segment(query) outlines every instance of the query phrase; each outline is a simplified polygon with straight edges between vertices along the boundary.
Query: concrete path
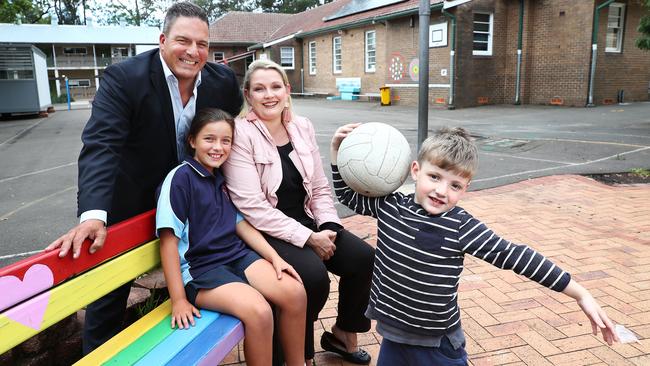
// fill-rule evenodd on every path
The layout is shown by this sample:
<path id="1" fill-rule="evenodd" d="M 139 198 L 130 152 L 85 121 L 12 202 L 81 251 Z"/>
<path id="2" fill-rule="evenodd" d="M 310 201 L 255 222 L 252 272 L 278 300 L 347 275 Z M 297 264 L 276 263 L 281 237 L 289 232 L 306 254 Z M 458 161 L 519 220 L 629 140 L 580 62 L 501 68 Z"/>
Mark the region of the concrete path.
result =
<path id="1" fill-rule="evenodd" d="M 600 337 L 592 336 L 589 322 L 572 299 L 560 293 L 553 292 L 509 271 L 503 271 L 470 256 L 466 257 L 459 297 L 470 362 L 474 366 L 501 365 L 542 365 L 575 366 L 579 365 L 650 366 L 650 205 L 650 185 L 610 187 L 581 176 L 564 175 L 539 178 L 495 188 L 468 193 L 460 205 L 504 237 L 515 242 L 527 244 L 549 257 L 589 290 L 615 323 L 624 325 L 638 336 L 640 343 L 606 345 Z M 331 293 L 315 327 L 315 336 L 318 341 L 324 329 L 330 329 L 336 319 L 337 278 L 332 277 Z M 345 226 L 373 245 L 376 241 L 375 219 L 356 215 L 344 219 Z M 375 365 L 381 338 L 372 328 L 371 332 L 360 335 L 359 342 L 374 357 L 371 365 Z M 317 345 L 316 366 L 351 365 L 330 353 L 324 352 Z M 225 365 L 244 365 L 242 345 L 225 359 Z"/>

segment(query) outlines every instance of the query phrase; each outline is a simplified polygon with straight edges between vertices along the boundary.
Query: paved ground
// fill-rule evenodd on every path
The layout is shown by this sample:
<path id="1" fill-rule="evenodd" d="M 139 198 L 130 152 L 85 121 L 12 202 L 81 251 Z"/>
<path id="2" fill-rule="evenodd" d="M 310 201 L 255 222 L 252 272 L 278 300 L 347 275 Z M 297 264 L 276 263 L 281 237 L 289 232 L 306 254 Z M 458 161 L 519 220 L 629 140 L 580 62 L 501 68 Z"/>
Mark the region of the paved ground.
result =
<path id="1" fill-rule="evenodd" d="M 480 167 L 470 189 L 480 190 L 547 175 L 625 172 L 635 168 L 650 168 L 650 102 L 590 108 L 562 108 L 539 106 L 490 106 L 449 111 L 433 109 L 429 110 L 429 126 L 430 132 L 444 125 L 466 127 L 477 137 L 480 150 Z M 0 121 L 0 240 L 0 267 L 32 255 L 76 223 L 76 161 L 81 147 L 80 134 L 91 112 L 81 104 L 75 104 L 73 111 L 66 111 L 63 105 L 56 106 L 58 111 L 47 118 Z M 406 136 L 415 151 L 417 138 L 417 110 L 412 107 L 397 106 L 381 107 L 376 103 L 335 101 L 327 101 L 320 99 L 295 99 L 295 107 L 298 113 L 310 117 L 314 123 L 325 166 L 330 162 L 327 153 L 332 133 L 340 125 L 349 122 L 365 122 L 378 121 L 393 124 Z M 350 215 L 349 210 L 338 206 L 340 216 Z"/>
<path id="2" fill-rule="evenodd" d="M 460 205 L 505 237 L 519 243 L 525 243 L 548 256 L 590 290 L 614 322 L 632 330 L 640 338 L 640 343 L 607 345 L 598 337 L 592 337 L 589 322 L 572 299 L 562 294 L 548 290 L 512 272 L 500 270 L 468 255 L 462 277 L 459 296 L 471 365 L 478 366 L 498 365 L 573 366 L 581 365 L 650 366 L 650 205 L 650 185 L 610 187 L 581 176 L 565 175 L 545 177 L 469 193 Z M 320 315 L 315 332 L 316 339 L 335 322 L 336 310 L 336 278 L 332 277 L 330 298 Z M 374 219 L 356 215 L 344 220 L 345 226 L 374 244 L 376 240 Z M 375 365 L 381 338 L 375 331 L 360 335 L 360 343 L 372 354 Z M 351 365 L 318 348 L 315 360 L 317 366 Z M 241 345 L 225 359 L 225 364 L 244 365 Z"/>

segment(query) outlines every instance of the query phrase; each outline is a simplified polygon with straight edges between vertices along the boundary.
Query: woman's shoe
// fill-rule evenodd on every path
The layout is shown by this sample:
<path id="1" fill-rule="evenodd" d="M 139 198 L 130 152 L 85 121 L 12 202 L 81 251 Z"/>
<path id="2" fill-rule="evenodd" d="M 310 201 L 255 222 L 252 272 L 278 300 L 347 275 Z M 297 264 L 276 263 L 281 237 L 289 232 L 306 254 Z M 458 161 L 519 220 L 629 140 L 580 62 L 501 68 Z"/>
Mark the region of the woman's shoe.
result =
<path id="1" fill-rule="evenodd" d="M 339 354 L 343 359 L 349 362 L 362 365 L 366 365 L 370 363 L 371 357 L 366 351 L 360 348 L 358 351 L 352 352 L 347 352 L 345 345 L 332 334 L 332 333 L 325 331 L 321 337 L 320 343 L 322 348 L 327 351 Z"/>

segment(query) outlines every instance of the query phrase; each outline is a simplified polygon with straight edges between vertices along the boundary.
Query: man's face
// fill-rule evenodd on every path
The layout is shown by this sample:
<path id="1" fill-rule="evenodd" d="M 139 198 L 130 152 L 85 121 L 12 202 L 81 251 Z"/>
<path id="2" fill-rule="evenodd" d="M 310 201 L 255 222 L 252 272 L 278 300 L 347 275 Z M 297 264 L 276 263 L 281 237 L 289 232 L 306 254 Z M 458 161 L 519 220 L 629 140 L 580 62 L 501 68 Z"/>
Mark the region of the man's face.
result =
<path id="1" fill-rule="evenodd" d="M 179 81 L 179 83 L 193 81 L 205 64 L 207 60 L 209 47 L 209 31 L 208 26 L 205 22 L 198 18 L 192 17 L 178 17 L 173 23 L 169 30 L 167 35 L 161 33 L 159 42 L 160 50 L 162 57 L 167 65 Z"/>

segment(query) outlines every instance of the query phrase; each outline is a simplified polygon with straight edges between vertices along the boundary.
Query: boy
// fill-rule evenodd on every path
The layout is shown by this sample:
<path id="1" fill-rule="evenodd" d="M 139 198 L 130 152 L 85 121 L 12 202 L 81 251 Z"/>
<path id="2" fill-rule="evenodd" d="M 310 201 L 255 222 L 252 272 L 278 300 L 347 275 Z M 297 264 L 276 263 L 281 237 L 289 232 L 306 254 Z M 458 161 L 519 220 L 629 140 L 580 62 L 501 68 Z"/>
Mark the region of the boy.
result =
<path id="1" fill-rule="evenodd" d="M 341 178 L 336 165 L 339 144 L 358 124 L 341 126 L 332 137 L 331 153 L 334 188 L 339 201 L 360 214 L 372 216 L 378 219 L 378 238 L 370 301 L 365 316 L 377 320 L 376 329 L 383 337 L 377 365 L 466 365 L 465 340 L 461 326 L 457 292 L 465 254 L 470 254 L 503 269 L 510 269 L 558 292 L 562 292 L 576 300 L 591 322 L 594 335 L 599 327 L 607 344 L 618 341 L 613 324 L 588 291 L 571 279 L 570 275 L 531 248 L 501 239 L 481 222 L 456 205 L 466 191 L 478 165 L 478 152 L 467 131 L 461 128 L 443 129 L 424 141 L 417 158 L 411 165 L 411 175 L 415 182 L 415 193 L 407 195 L 397 192 L 378 198 L 365 197 L 351 190 Z"/>

